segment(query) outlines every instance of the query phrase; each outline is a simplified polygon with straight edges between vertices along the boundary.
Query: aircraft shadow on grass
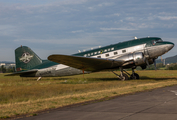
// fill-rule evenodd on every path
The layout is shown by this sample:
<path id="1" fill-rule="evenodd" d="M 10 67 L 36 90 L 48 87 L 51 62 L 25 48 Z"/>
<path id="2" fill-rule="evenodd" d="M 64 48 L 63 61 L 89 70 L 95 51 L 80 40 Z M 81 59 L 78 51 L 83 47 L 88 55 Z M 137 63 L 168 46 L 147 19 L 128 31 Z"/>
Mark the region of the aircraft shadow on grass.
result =
<path id="1" fill-rule="evenodd" d="M 51 77 L 47 78 L 43 78 L 43 81 L 53 80 L 56 81 L 61 81 L 65 80 L 76 81 L 83 80 L 84 81 L 85 80 L 89 82 L 100 81 L 122 81 L 117 78 L 89 78 L 85 77 L 81 78 L 83 77 L 79 78 L 75 77 L 71 78 L 63 78 L 55 77 L 57 78 L 53 77 L 49 78 Z M 170 77 L 162 78 L 164 77 L 158 78 L 149 77 L 145 76 L 141 76 L 141 78 L 136 80 L 153 80 L 157 81 L 170 80 L 177 80 L 177 78 L 175 77 Z M 22 78 L 22 81 L 36 81 L 36 78 Z M 130 81 L 134 79 L 132 79 L 127 80 Z"/>
<path id="2" fill-rule="evenodd" d="M 164 77 L 158 78 L 149 77 L 145 76 L 141 76 L 140 80 L 154 80 L 158 81 L 167 80 L 177 80 L 177 78 L 175 77 L 170 77 L 162 78 Z"/>

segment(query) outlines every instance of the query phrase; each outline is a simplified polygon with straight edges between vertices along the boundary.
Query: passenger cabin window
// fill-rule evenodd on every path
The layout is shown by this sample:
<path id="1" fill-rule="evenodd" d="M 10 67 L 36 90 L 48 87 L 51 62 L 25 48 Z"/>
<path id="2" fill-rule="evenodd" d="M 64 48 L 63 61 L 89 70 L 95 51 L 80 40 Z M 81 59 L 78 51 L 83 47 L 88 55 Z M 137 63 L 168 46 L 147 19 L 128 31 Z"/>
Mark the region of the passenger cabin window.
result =
<path id="1" fill-rule="evenodd" d="M 104 52 L 107 52 L 107 49 L 105 49 Z"/>
<path id="2" fill-rule="evenodd" d="M 114 52 L 114 55 L 119 54 L 116 52 Z"/>
<path id="3" fill-rule="evenodd" d="M 104 55 L 107 57 L 110 55 L 108 54 Z"/>
<path id="4" fill-rule="evenodd" d="M 110 51 L 110 49 L 107 50 Z"/>
<path id="5" fill-rule="evenodd" d="M 126 53 L 126 50 L 122 50 L 122 53 Z"/>
<path id="6" fill-rule="evenodd" d="M 93 53 L 90 54 L 93 55 Z"/>
<path id="7" fill-rule="evenodd" d="M 101 56 L 97 56 L 97 58 L 101 58 Z"/>
<path id="8" fill-rule="evenodd" d="M 93 53 L 96 54 L 97 54 L 97 52 Z"/>

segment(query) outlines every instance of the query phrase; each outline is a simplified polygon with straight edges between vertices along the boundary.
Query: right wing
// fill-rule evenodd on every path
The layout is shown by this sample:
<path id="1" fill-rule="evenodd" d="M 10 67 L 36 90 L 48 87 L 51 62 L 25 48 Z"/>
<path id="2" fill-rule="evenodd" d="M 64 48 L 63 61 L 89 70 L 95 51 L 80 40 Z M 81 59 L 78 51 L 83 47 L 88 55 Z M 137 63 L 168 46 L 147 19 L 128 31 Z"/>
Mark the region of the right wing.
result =
<path id="1" fill-rule="evenodd" d="M 80 56 L 66 55 L 62 55 L 56 54 L 58 55 L 50 55 L 48 58 L 48 60 L 58 63 L 66 65 L 72 67 L 83 70 L 88 71 L 99 71 L 105 69 L 111 69 L 120 67 L 124 62 L 123 60 L 118 60 L 110 59 L 100 58 L 86 57 Z"/>

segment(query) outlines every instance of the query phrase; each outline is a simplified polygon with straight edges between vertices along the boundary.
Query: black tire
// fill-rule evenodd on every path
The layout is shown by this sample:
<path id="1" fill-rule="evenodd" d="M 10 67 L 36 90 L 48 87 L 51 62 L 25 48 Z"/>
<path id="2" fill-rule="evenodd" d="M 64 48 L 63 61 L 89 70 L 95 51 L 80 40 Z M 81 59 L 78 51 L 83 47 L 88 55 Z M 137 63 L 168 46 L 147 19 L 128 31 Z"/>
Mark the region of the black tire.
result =
<path id="1" fill-rule="evenodd" d="M 129 78 L 127 74 L 123 73 L 121 77 L 121 79 L 122 81 L 127 80 L 129 80 Z"/>
<path id="2" fill-rule="evenodd" d="M 136 73 L 134 73 L 134 78 L 132 73 L 131 77 L 130 75 L 130 79 L 139 79 L 139 75 Z"/>

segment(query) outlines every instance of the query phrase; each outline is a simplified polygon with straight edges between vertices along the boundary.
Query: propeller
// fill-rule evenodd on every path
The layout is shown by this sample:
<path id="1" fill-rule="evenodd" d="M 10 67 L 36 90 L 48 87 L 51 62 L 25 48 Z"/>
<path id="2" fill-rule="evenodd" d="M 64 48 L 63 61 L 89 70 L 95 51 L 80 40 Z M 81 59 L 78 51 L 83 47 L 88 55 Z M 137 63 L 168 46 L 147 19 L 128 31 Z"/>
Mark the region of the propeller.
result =
<path id="1" fill-rule="evenodd" d="M 156 64 L 156 60 L 154 58 L 153 60 L 155 68 L 156 71 L 157 69 Z"/>
<path id="2" fill-rule="evenodd" d="M 149 68 L 150 68 L 149 62 L 147 58 L 149 58 L 148 52 L 147 49 L 144 49 L 144 60 Z M 155 58 L 154 57 L 153 61 L 155 68 L 155 70 L 157 70 Z M 162 61 L 162 57 L 161 55 L 161 59 Z M 145 56 L 146 55 L 148 56 Z"/>
<path id="3" fill-rule="evenodd" d="M 149 63 L 146 57 L 144 55 L 144 60 L 150 69 L 150 67 Z"/>
<path id="4" fill-rule="evenodd" d="M 144 56 L 144 60 L 149 68 L 150 68 L 149 62 L 147 58 L 145 57 Z M 155 65 L 155 70 L 157 70 L 156 64 L 156 60 L 154 59 L 153 58 L 154 67 Z"/>
<path id="5" fill-rule="evenodd" d="M 150 69 L 149 61 L 146 59 L 145 58 L 146 63 Z"/>
<path id="6" fill-rule="evenodd" d="M 144 49 L 144 63 L 145 61 L 148 67 L 149 69 L 150 67 L 148 59 L 149 57 L 147 49 Z"/>

